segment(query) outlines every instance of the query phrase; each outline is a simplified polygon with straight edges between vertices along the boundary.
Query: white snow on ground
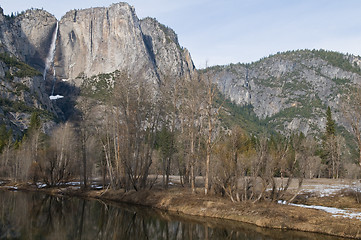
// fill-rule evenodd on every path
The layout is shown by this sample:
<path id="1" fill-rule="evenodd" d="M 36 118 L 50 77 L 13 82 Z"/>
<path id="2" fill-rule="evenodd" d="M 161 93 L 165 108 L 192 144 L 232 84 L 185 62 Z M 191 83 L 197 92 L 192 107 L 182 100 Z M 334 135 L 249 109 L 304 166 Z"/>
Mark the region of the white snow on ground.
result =
<path id="1" fill-rule="evenodd" d="M 66 185 L 77 186 L 81 184 L 80 182 L 67 182 Z"/>
<path id="2" fill-rule="evenodd" d="M 4 186 L 10 190 L 18 190 L 18 187 L 16 186 Z"/>
<path id="3" fill-rule="evenodd" d="M 312 205 L 294 204 L 290 203 L 288 205 L 306 208 L 321 210 L 333 214 L 331 215 L 335 217 L 354 218 L 360 220 L 361 220 L 361 212 L 355 211 L 351 209 L 341 209 L 332 207 L 328 207 Z M 287 204 L 285 203 L 287 202 L 279 200 L 281 201 L 278 201 L 279 204 Z"/>
<path id="4" fill-rule="evenodd" d="M 76 182 L 68 182 L 64 183 L 65 185 L 70 186 L 76 187 L 80 187 L 81 183 L 82 182 L 78 182 L 74 181 Z M 42 188 L 47 187 L 47 184 L 41 182 L 37 182 L 36 185 L 38 188 Z M 101 189 L 103 188 L 102 185 L 94 184 L 92 184 L 91 187 L 95 189 Z M 59 186 L 63 184 L 61 183 L 57 184 L 59 185 Z"/>
<path id="5" fill-rule="evenodd" d="M 47 186 L 47 184 L 39 182 L 36 183 L 38 189 L 39 188 L 43 188 Z"/>
<path id="6" fill-rule="evenodd" d="M 352 185 L 343 184 L 335 185 L 327 185 L 323 184 L 317 185 L 309 185 L 314 188 L 309 190 L 308 185 L 303 185 L 304 190 L 300 191 L 303 193 L 313 193 L 320 197 L 325 197 L 336 194 L 342 190 L 346 189 L 351 190 L 357 191 L 361 191 L 361 189 L 359 185 L 358 187 L 355 181 Z"/>
<path id="7" fill-rule="evenodd" d="M 65 96 L 58 95 L 54 95 L 56 96 L 51 95 L 50 97 L 49 95 L 50 100 L 55 100 L 63 98 Z"/>

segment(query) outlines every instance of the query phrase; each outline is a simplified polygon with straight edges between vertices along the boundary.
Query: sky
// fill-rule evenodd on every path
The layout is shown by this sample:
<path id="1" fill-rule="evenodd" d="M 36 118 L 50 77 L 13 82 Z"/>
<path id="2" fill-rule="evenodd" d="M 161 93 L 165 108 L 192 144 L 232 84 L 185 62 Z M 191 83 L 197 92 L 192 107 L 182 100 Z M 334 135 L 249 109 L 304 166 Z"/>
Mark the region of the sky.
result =
<path id="1" fill-rule="evenodd" d="M 324 49 L 357 55 L 361 55 L 361 0 L 221 0 L 127 0 L 129 4 L 135 7 L 136 13 L 140 19 L 149 16 L 155 18 L 163 24 L 170 27 L 177 33 L 180 44 L 189 50 L 197 68 L 215 65 L 224 65 L 232 63 L 249 63 L 278 52 L 301 49 Z M 107 6 L 118 1 L 110 0 L 0 0 L 0 5 L 4 10 L 5 15 L 22 11 L 31 8 L 41 8 L 53 14 L 60 19 L 68 10 Z"/>

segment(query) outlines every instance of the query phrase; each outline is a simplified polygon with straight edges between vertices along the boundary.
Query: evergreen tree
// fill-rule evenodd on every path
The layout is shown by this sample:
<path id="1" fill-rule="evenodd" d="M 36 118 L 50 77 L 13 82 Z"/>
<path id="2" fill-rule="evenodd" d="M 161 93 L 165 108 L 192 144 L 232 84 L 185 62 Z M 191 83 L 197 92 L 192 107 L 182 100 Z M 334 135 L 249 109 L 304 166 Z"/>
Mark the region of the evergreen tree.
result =
<path id="1" fill-rule="evenodd" d="M 330 136 L 334 136 L 336 133 L 336 124 L 334 120 L 332 119 L 332 115 L 331 108 L 328 106 L 326 113 L 326 137 Z"/>
<path id="2" fill-rule="evenodd" d="M 328 166 L 328 174 L 330 178 L 338 178 L 342 163 L 342 157 L 344 150 L 345 145 L 344 140 L 341 136 L 336 136 L 336 124 L 332 117 L 332 113 L 330 107 L 328 107 L 326 113 L 326 130 L 324 138 L 323 147 L 324 151 L 323 156 L 324 161 Z"/>
<path id="3" fill-rule="evenodd" d="M 0 127 L 0 154 L 2 151 L 3 147 L 7 144 L 8 136 L 8 132 L 7 132 L 5 124 L 2 124 Z"/>
<path id="4" fill-rule="evenodd" d="M 28 133 L 33 132 L 31 131 L 39 130 L 41 126 L 41 120 L 39 114 L 40 113 L 34 112 L 33 112 L 30 119 L 30 125 L 29 123 Z"/>

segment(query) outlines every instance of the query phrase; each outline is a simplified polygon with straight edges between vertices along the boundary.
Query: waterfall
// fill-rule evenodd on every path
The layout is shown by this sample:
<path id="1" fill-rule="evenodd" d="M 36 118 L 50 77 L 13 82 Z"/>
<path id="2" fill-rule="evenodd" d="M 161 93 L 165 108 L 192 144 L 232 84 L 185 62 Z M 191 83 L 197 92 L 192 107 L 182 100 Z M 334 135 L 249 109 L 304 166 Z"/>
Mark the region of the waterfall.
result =
<path id="1" fill-rule="evenodd" d="M 58 30 L 58 23 L 57 21 L 55 31 L 53 33 L 50 48 L 48 55 L 46 59 L 45 66 L 43 74 L 43 79 L 46 80 L 46 75 L 48 70 L 50 66 L 51 63 L 52 65 L 54 61 L 54 57 L 56 46 L 56 42 Z M 55 73 L 55 70 L 54 71 Z"/>
<path id="2" fill-rule="evenodd" d="M 56 73 L 54 65 L 54 58 L 56 47 L 56 43 L 58 32 L 58 26 L 59 28 L 58 22 L 57 20 L 55 29 L 53 33 L 50 47 L 48 55 L 46 59 L 45 66 L 43 74 L 43 78 L 45 82 L 46 78 L 47 72 L 51 66 L 53 70 L 53 82 L 52 91 L 50 97 L 51 100 L 55 100 L 64 97 L 59 95 L 54 96 L 54 91 L 56 80 Z"/>

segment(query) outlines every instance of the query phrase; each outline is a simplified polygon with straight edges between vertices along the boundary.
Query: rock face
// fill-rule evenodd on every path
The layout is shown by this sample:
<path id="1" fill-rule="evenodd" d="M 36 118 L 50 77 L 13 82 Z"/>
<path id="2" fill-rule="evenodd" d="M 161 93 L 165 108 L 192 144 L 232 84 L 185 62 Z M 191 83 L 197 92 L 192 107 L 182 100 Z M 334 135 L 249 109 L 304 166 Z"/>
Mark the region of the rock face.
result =
<path id="1" fill-rule="evenodd" d="M 175 34 L 172 30 L 168 30 L 174 35 L 167 34 L 158 22 L 146 19 L 141 21 L 136 16 L 133 8 L 125 3 L 114 4 L 107 8 L 95 8 L 68 12 L 60 21 L 58 42 L 56 52 L 56 64 L 57 72 L 61 78 L 69 79 L 74 79 L 81 76 L 89 77 L 103 73 L 110 73 L 116 70 L 126 72 L 131 76 L 143 78 L 155 83 L 161 80 L 161 76 L 167 75 L 170 71 L 174 75 L 182 76 L 194 70 L 194 66 L 187 52 L 180 48 Z M 188 58 L 188 63 L 182 60 Z"/>
<path id="2" fill-rule="evenodd" d="M 175 79 L 183 77 L 190 80 L 195 73 L 195 68 L 189 53 L 187 49 L 182 48 L 179 44 L 177 35 L 173 30 L 161 24 L 154 19 L 150 18 L 146 18 L 141 21 L 141 26 L 143 34 L 144 41 L 146 45 L 148 52 L 157 71 L 158 75 L 168 78 L 172 78 Z"/>
<path id="3" fill-rule="evenodd" d="M 0 124 L 5 124 L 13 129 L 15 134 L 19 134 L 28 127 L 30 120 L 31 113 L 35 111 L 40 112 L 45 123 L 44 128 L 53 124 L 53 117 L 57 116 L 58 110 L 50 100 L 46 91 L 44 81 L 41 72 L 29 66 L 26 62 L 40 70 L 44 68 L 44 60 L 47 55 L 47 49 L 50 45 L 50 40 L 56 21 L 55 17 L 45 11 L 39 10 L 29 10 L 15 17 L 4 16 L 0 7 L 0 99 L 1 103 L 0 108 Z"/>
<path id="4" fill-rule="evenodd" d="M 4 16 L 1 9 L 0 18 L 0 44 L 2 50 L 35 67 L 39 70 L 44 68 L 44 63 L 50 47 L 52 34 L 55 28 L 56 22 L 57 21 L 55 17 L 47 12 L 42 10 L 28 10 L 15 17 Z"/>
<path id="5" fill-rule="evenodd" d="M 206 70 L 213 77 L 213 81 L 217 84 L 221 92 L 237 104 L 244 105 L 250 104 L 259 118 L 263 119 L 266 123 L 280 131 L 301 131 L 305 133 L 316 133 L 325 128 L 325 113 L 327 106 L 331 107 L 334 113 L 334 117 L 339 124 L 345 125 L 340 111 L 341 107 L 341 99 L 353 84 L 361 84 L 360 57 L 348 56 L 333 52 L 300 50 L 278 54 L 251 64 L 231 64 L 227 66 L 219 66 L 210 68 Z"/>
<path id="6" fill-rule="evenodd" d="M 138 19 L 133 8 L 126 3 L 118 3 L 105 8 L 97 8 L 69 11 L 58 23 L 54 16 L 42 10 L 29 10 L 15 17 L 4 16 L 0 7 L 0 61 L 1 99 L 12 102 L 21 102 L 30 109 L 38 109 L 59 116 L 68 111 L 66 115 L 72 113 L 68 105 L 76 101 L 70 95 L 80 87 L 87 88 L 98 93 L 107 92 L 121 72 L 138 79 L 143 79 L 156 85 L 168 80 L 177 81 L 194 79 L 197 74 L 189 52 L 181 46 L 174 31 L 151 18 Z M 208 68 L 202 71 L 209 74 L 224 95 L 239 105 L 252 105 L 256 115 L 272 128 L 282 132 L 300 130 L 306 134 L 319 132 L 325 126 L 325 111 L 328 105 L 332 107 L 337 123 L 346 126 L 340 112 L 340 102 L 345 93 L 355 84 L 361 84 L 361 61 L 359 57 L 331 52 L 302 50 L 283 53 L 272 56 L 251 64 L 233 64 Z M 56 103 L 49 101 L 49 90 L 52 79 L 48 76 L 47 84 L 41 77 L 50 48 L 53 35 L 57 36 L 54 61 L 57 83 L 55 94 L 65 95 Z M 0 107 L 0 111 L 3 121 L 9 121 L 9 112 L 16 114 L 25 113 L 14 109 L 4 109 Z M 62 107 L 64 112 L 60 112 L 56 105 Z M 30 69 L 29 65 L 39 70 Z M 25 124 L 21 129 L 27 128 Z M 49 74 L 54 72 L 49 69 Z M 9 62 L 9 56 L 13 59 Z M 59 30 L 54 34 L 55 29 Z"/>
<path id="7" fill-rule="evenodd" d="M 126 71 L 134 75 L 140 75 L 155 82 L 157 81 L 155 70 L 153 67 L 144 42 L 139 20 L 134 13 L 134 9 L 125 3 L 115 4 L 108 8 L 95 8 L 77 11 L 68 12 L 60 21 L 59 28 L 59 42 L 57 46 L 57 55 L 59 74 L 64 78 L 75 78 L 83 75 L 89 77 L 103 73 L 109 73 L 117 70 Z"/>
<path id="8" fill-rule="evenodd" d="M 147 18 L 143 20 L 138 19 L 133 8 L 126 3 L 118 3 L 105 8 L 95 8 L 69 11 L 57 24 L 57 20 L 53 15 L 42 10 L 33 9 L 12 17 L 4 15 L 0 7 L 0 54 L 4 54 L 0 60 L 1 98 L 11 102 L 20 102 L 32 109 L 39 109 L 60 117 L 69 108 L 68 103 L 74 102 L 73 96 L 67 100 L 67 95 L 56 103 L 49 100 L 49 96 L 52 91 L 52 75 L 54 66 L 58 83 L 54 94 L 69 95 L 78 90 L 72 90 L 81 86 L 86 79 L 95 79 L 96 86 L 96 75 L 113 76 L 120 72 L 134 78 L 143 79 L 156 85 L 169 78 L 176 80 L 185 79 L 190 79 L 196 74 L 194 65 L 188 51 L 180 46 L 176 35 L 174 31 L 157 22 L 155 19 Z M 53 35 L 57 36 L 56 40 L 54 61 L 50 65 L 45 82 L 41 77 L 50 51 Z M 22 76 L 16 67 L 4 61 L 8 57 L 24 65 L 24 69 L 28 69 L 29 65 L 38 70 Z M 20 130 L 26 129 L 26 122 L 30 116 L 27 112 L 25 124 L 17 124 Z M 12 94 L 21 83 L 22 89 L 17 95 Z M 9 109 L 17 115 L 25 113 L 14 109 Z M 9 123 L 9 116 L 3 116 L 2 121 Z M 62 108 L 64 112 L 59 112 L 57 105 Z M 58 80 L 67 80 L 62 83 Z M 54 34 L 57 28 L 58 33 Z M 71 83 L 75 83 L 75 88 Z"/>

